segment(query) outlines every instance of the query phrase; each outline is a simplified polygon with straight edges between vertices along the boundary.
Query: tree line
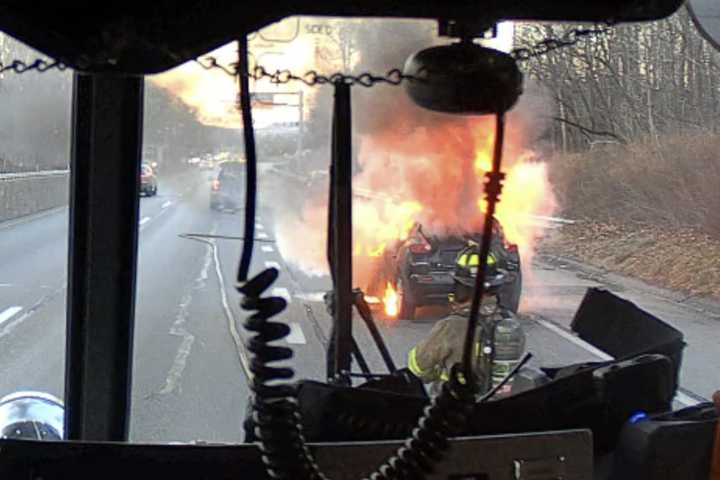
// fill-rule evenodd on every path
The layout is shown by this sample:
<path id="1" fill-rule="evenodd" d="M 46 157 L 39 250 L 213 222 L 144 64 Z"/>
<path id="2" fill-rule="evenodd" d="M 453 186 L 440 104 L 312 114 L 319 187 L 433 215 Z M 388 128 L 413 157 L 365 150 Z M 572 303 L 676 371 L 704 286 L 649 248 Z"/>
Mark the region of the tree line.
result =
<path id="1" fill-rule="evenodd" d="M 616 26 L 610 33 L 582 40 L 576 44 L 524 62 L 522 67 L 529 81 L 535 82 L 550 95 L 552 108 L 545 115 L 552 120 L 549 135 L 554 145 L 564 152 L 583 151 L 599 144 L 614 143 L 625 144 L 639 139 L 657 141 L 665 136 L 680 133 L 717 132 L 720 96 L 716 79 L 720 78 L 720 54 L 698 33 L 686 9 L 682 9 L 671 17 L 657 22 Z M 516 27 L 515 45 L 531 45 L 542 39 L 562 37 L 572 27 L 546 24 L 523 24 Z"/>

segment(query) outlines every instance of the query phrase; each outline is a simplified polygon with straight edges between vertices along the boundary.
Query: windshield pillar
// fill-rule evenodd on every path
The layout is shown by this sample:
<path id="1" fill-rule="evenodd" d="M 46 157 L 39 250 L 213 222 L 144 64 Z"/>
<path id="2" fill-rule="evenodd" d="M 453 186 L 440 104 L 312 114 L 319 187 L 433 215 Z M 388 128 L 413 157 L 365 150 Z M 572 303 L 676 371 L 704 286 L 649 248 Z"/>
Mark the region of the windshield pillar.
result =
<path id="1" fill-rule="evenodd" d="M 74 74 L 70 189 L 68 291 L 67 296 L 67 355 L 65 368 L 66 436 L 72 440 L 125 441 L 128 437 L 130 403 L 139 205 L 139 185 L 142 139 L 144 84 L 143 77 Z"/>
<path id="2" fill-rule="evenodd" d="M 336 303 L 334 311 L 334 371 L 328 372 L 328 377 L 348 384 L 350 377 L 342 374 L 351 370 L 351 356 L 353 349 L 352 322 L 353 297 L 352 286 L 352 134 L 350 85 L 337 82 L 335 87 L 333 122 L 331 178 L 331 242 L 331 265 L 335 288 Z"/>

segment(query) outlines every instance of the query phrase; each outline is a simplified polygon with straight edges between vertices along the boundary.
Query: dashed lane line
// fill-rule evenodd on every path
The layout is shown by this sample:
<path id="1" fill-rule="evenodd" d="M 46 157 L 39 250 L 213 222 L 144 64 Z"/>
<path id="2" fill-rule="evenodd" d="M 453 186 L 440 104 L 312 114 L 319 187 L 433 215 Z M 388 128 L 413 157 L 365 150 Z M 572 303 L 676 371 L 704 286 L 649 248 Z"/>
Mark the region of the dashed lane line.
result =
<path id="1" fill-rule="evenodd" d="M 13 307 L 9 307 L 0 313 L 0 324 L 1 324 L 15 316 L 15 315 L 21 311 L 23 307 L 19 306 L 11 306 Z"/>
<path id="2" fill-rule="evenodd" d="M 292 300 L 290 293 L 288 289 L 283 287 L 275 287 L 277 288 L 273 288 L 271 293 L 273 297 L 274 296 L 283 298 L 288 302 L 286 303 L 290 304 Z"/>
<path id="3" fill-rule="evenodd" d="M 297 322 L 289 322 L 290 332 L 286 338 L 287 344 L 306 344 L 307 342 L 306 338 L 303 332 L 301 325 Z"/>
<path id="4" fill-rule="evenodd" d="M 264 264 L 266 268 L 276 268 L 277 270 L 281 270 L 280 264 L 278 262 L 274 261 L 265 261 Z"/>
<path id="5" fill-rule="evenodd" d="M 270 253 L 274 252 L 274 248 L 272 246 L 268 245 L 264 245 L 260 247 L 263 252 Z"/>
<path id="6" fill-rule="evenodd" d="M 172 205 L 172 202 L 170 201 L 165 201 L 161 206 L 162 210 L 163 209 L 167 208 Z"/>
<path id="7" fill-rule="evenodd" d="M 143 217 L 138 224 L 143 225 L 150 221 L 152 219 L 149 217 Z"/>

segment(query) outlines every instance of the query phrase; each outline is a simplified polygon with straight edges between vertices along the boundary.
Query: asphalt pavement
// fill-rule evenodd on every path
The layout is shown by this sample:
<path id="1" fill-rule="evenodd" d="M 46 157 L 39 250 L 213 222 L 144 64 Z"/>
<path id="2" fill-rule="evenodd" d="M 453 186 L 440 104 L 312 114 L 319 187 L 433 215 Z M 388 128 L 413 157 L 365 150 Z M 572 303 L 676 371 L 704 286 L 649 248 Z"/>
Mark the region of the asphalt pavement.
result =
<path id="1" fill-rule="evenodd" d="M 242 212 L 210 211 L 208 172 L 193 171 L 168 179 L 161 178 L 158 196 L 141 198 L 140 237 L 132 399 L 131 440 L 146 442 L 183 442 L 187 441 L 242 442 L 242 420 L 248 400 L 248 354 L 244 346 L 247 335 L 241 324 L 247 313 L 239 309 L 239 296 L 234 288 L 241 241 L 222 237 L 238 237 L 242 230 Z M 63 396 L 67 252 L 67 210 L 63 208 L 0 225 L 0 396 L 18 390 L 41 390 Z M 567 328 L 587 286 L 605 286 L 683 330 L 688 344 L 680 382 L 685 390 L 681 402 L 696 401 L 695 393 L 706 397 L 720 385 L 720 357 L 715 354 L 720 333 L 720 309 L 711 304 L 689 304 L 676 295 L 557 259 L 537 259 L 526 283 L 526 297 L 523 308 L 529 348 L 538 364 L 558 364 L 604 358 L 604 354 L 567 333 Z M 265 179 L 256 222 L 256 247 L 252 265 L 253 273 L 272 266 L 282 273 L 268 293 L 287 298 L 289 307 L 279 318 L 289 323 L 292 333 L 283 341 L 296 352 L 291 362 L 298 378 L 325 379 L 325 355 L 331 324 L 322 302 L 322 294 L 331 287 L 328 277 L 307 276 L 283 258 L 274 242 L 278 208 L 290 208 L 274 201 L 285 187 L 280 178 Z M 422 309 L 417 320 L 378 321 L 396 364 L 404 366 L 408 350 L 429 332 L 442 310 Z M 385 371 L 385 366 L 359 318 L 353 327 L 359 344 L 373 371 Z"/>

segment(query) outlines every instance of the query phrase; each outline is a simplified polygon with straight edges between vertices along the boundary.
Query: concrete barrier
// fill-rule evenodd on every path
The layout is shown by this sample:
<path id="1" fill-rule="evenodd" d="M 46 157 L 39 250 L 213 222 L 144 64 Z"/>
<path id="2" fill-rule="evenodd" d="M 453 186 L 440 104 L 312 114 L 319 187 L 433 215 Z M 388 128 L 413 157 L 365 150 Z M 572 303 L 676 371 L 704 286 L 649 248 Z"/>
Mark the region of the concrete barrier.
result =
<path id="1" fill-rule="evenodd" d="M 54 208 L 67 205 L 69 200 L 69 172 L 65 170 L 35 172 L 11 174 L 0 174 L 0 222 L 37 213 Z"/>

